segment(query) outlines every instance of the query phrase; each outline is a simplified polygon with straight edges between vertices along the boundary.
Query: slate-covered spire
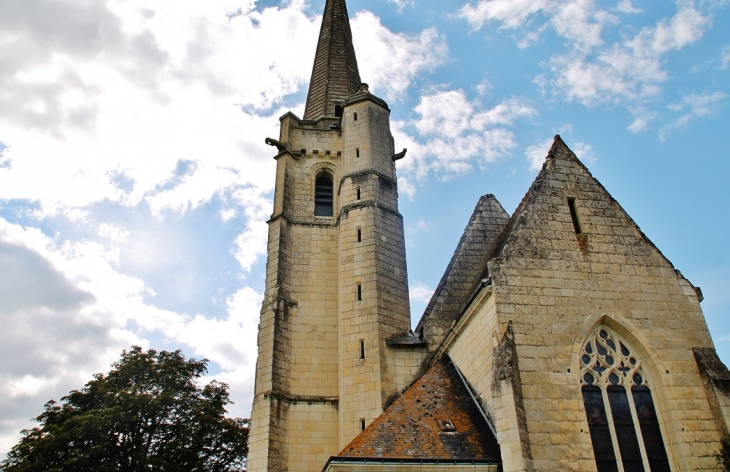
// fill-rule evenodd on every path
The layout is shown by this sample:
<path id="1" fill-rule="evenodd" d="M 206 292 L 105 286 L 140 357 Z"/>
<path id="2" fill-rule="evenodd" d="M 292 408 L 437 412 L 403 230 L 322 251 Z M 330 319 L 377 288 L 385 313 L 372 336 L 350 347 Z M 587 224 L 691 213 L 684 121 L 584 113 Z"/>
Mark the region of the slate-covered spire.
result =
<path id="1" fill-rule="evenodd" d="M 335 116 L 335 104 L 344 100 L 358 91 L 360 84 L 360 79 L 345 0 L 327 0 L 320 32 L 304 116 L 304 120 L 315 120 L 324 116 Z"/>

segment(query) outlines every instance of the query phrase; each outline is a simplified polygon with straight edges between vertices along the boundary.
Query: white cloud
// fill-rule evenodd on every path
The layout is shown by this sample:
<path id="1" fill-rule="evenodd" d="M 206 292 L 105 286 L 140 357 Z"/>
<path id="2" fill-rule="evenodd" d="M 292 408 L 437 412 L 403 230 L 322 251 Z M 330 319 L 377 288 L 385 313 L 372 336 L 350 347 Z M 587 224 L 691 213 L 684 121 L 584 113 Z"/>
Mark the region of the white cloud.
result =
<path id="1" fill-rule="evenodd" d="M 711 17 L 705 16 L 692 6 L 683 6 L 675 16 L 668 20 L 659 21 L 655 28 L 644 28 L 634 41 L 639 41 L 649 43 L 654 53 L 660 54 L 673 50 L 678 50 L 683 48 L 687 45 L 700 39 L 711 24 Z"/>
<path id="2" fill-rule="evenodd" d="M 593 56 L 576 53 L 553 57 L 548 65 L 554 75 L 551 82 L 555 90 L 569 100 L 575 100 L 589 107 L 600 104 L 611 103 L 641 104 L 661 93 L 661 84 L 670 78 L 668 74 L 662 67 L 662 55 L 669 51 L 680 49 L 699 39 L 710 25 L 709 17 L 704 16 L 692 7 L 683 7 L 672 19 L 659 21 L 655 27 L 645 27 L 634 37 L 622 43 L 603 49 Z M 630 126 L 634 130 L 641 129 L 647 119 L 641 119 Z M 642 108 L 634 104 L 633 109 Z"/>
<path id="3" fill-rule="evenodd" d="M 394 3 L 398 8 L 398 12 L 402 12 L 403 8 L 408 5 L 412 5 L 414 4 L 414 0 L 387 0 L 391 3 Z"/>
<path id="4" fill-rule="evenodd" d="M 661 130 L 660 135 L 663 139 L 667 137 L 672 130 L 686 127 L 693 120 L 704 117 L 715 116 L 719 113 L 719 109 L 728 97 L 727 93 L 719 92 L 705 92 L 700 94 L 691 93 L 683 96 L 681 101 L 667 106 L 670 110 L 683 113 L 678 118 L 674 119 L 672 123 L 666 126 Z"/>
<path id="5" fill-rule="evenodd" d="M 729 66 L 730 68 L 730 45 L 727 45 L 722 48 L 720 60 L 721 64 L 720 68 L 723 70 L 728 69 Z"/>
<path id="6" fill-rule="evenodd" d="M 530 17 L 536 13 L 547 8 L 550 3 L 548 0 L 481 0 L 476 5 L 468 4 L 464 5 L 458 12 L 458 16 L 467 20 L 467 21 L 473 29 L 478 29 L 484 26 L 488 21 L 497 21 L 502 23 L 502 27 L 511 29 L 520 27 L 525 25 Z"/>
<path id="7" fill-rule="evenodd" d="M 638 107 L 631 109 L 631 114 L 635 117 L 633 122 L 626 128 L 634 133 L 638 133 L 646 129 L 653 120 L 657 117 L 657 113 L 645 107 Z"/>
<path id="8" fill-rule="evenodd" d="M 409 288 L 409 296 L 412 301 L 424 303 L 428 303 L 433 295 L 434 290 L 421 283 L 417 283 Z"/>
<path id="9" fill-rule="evenodd" d="M 553 143 L 553 137 L 546 140 L 530 146 L 525 149 L 525 154 L 530 165 L 529 168 L 530 171 L 540 171 Z M 570 145 L 571 149 L 581 161 L 592 163 L 597 162 L 597 157 L 591 145 L 581 142 L 576 142 Z M 569 125 L 565 129 L 569 129 Z"/>
<path id="10" fill-rule="evenodd" d="M 642 28 L 638 33 L 631 33 L 631 29 L 623 28 L 616 15 L 597 6 L 595 0 L 540 0 L 533 2 L 502 0 L 481 0 L 475 4 L 466 4 L 456 15 L 466 20 L 474 28 L 480 28 L 490 21 L 500 23 L 502 27 L 519 32 L 516 40 L 519 47 L 526 47 L 535 42 L 548 27 L 566 41 L 567 51 L 552 55 L 544 64 L 549 72 L 535 77 L 535 84 L 544 91 L 550 89 L 555 95 L 590 107 L 609 104 L 627 106 L 632 113 L 640 110 L 629 127 L 634 133 L 645 129 L 656 114 L 648 105 L 660 96 L 663 85 L 670 77 L 664 66 L 665 54 L 682 49 L 699 40 L 711 26 L 712 15 L 703 12 L 691 2 L 679 2 L 675 16 L 658 20 L 655 25 Z M 624 39 L 606 44 L 603 34 L 607 27 L 618 25 Z M 614 10 L 619 13 L 632 14 L 640 12 L 629 0 L 621 0 Z"/>
<path id="11" fill-rule="evenodd" d="M 593 0 L 480 0 L 476 5 L 466 4 L 458 11 L 457 16 L 466 20 L 473 29 L 478 29 L 493 21 L 501 23 L 501 28 L 522 30 L 523 37 L 517 41 L 520 47 L 526 47 L 535 42 L 543 31 L 550 27 L 560 36 L 568 40 L 572 46 L 582 50 L 587 50 L 602 44 L 601 33 L 606 24 L 616 22 L 617 18 L 607 11 L 597 8 Z M 542 25 L 534 26 L 542 19 L 546 20 Z"/>
<path id="12" fill-rule="evenodd" d="M 572 145 L 572 150 L 581 161 L 586 162 L 593 164 L 598 160 L 597 156 L 592 146 L 588 144 L 581 142 L 577 142 Z"/>
<path id="13" fill-rule="evenodd" d="M 99 236 L 106 238 L 112 241 L 118 242 L 122 242 L 127 240 L 130 234 L 128 230 L 121 226 L 116 224 L 110 223 L 102 223 L 99 225 L 98 232 Z"/>
<path id="14" fill-rule="evenodd" d="M 640 13 L 644 10 L 637 8 L 632 4 L 632 0 L 621 0 L 615 9 L 619 12 L 627 14 L 635 14 Z"/>
<path id="15" fill-rule="evenodd" d="M 151 291 L 143 280 L 122 273 L 119 268 L 119 248 L 90 241 L 75 242 L 48 237 L 37 229 L 22 227 L 0 218 L 0 279 L 0 312 L 6 326 L 0 336 L 0 399 L 0 451 L 6 451 L 17 439 L 17 434 L 50 398 L 58 398 L 89 380 L 92 373 L 106 371 L 122 350 L 134 344 L 149 346 L 148 335 L 161 336 L 174 346 L 189 346 L 193 354 L 209 359 L 223 370 L 216 378 L 229 380 L 235 387 L 238 404 L 233 411 L 240 416 L 247 416 L 251 400 L 256 352 L 257 326 L 261 295 L 245 285 L 227 298 L 225 316 L 217 319 L 198 314 L 191 316 L 157 308 L 143 301 Z M 112 242 L 126 239 L 129 231 L 117 225 L 101 224 L 99 230 Z"/>
<path id="16" fill-rule="evenodd" d="M 582 51 L 588 51 L 602 44 L 601 34 L 605 24 L 616 22 L 617 18 L 605 11 L 597 8 L 592 0 L 572 0 L 557 2 L 551 10 L 551 24 L 557 33 L 568 40 L 574 47 Z"/>
<path id="17" fill-rule="evenodd" d="M 409 199 L 413 199 L 416 193 L 416 186 L 407 178 L 402 176 L 397 178 L 398 191 L 406 195 Z"/>
<path id="18" fill-rule="evenodd" d="M 541 169 L 550 148 L 553 142 L 553 138 L 550 138 L 542 142 L 530 146 L 524 151 L 530 164 L 529 171 L 538 171 Z"/>
<path id="19" fill-rule="evenodd" d="M 470 172 L 475 162 L 482 167 L 507 155 L 515 146 L 513 133 L 506 128 L 517 120 L 535 116 L 537 111 L 518 98 L 509 99 L 491 108 L 485 108 L 477 101 L 470 101 L 462 90 L 435 91 L 422 96 L 419 103 L 414 110 L 420 117 L 407 123 L 394 122 L 394 136 L 399 143 L 404 143 L 414 157 L 405 161 L 399 168 L 418 179 L 423 178 L 430 171 L 438 173 L 441 179 L 447 179 L 457 174 Z M 408 135 L 408 130 L 411 126 L 421 138 L 418 142 Z"/>
<path id="20" fill-rule="evenodd" d="M 351 22 L 354 38 L 362 38 L 362 43 L 354 39 L 361 79 L 368 83 L 373 93 L 389 100 L 399 100 L 410 86 L 416 77 L 443 64 L 448 59 L 448 47 L 444 37 L 434 28 L 429 28 L 416 35 L 409 35 L 401 33 L 393 33 L 382 25 L 378 17 L 367 11 L 360 11 Z M 363 42 L 367 37 L 367 43 Z"/>
<path id="21" fill-rule="evenodd" d="M 486 95 L 487 93 L 493 89 L 493 87 L 491 83 L 485 78 L 475 86 L 476 91 L 482 96 Z"/>

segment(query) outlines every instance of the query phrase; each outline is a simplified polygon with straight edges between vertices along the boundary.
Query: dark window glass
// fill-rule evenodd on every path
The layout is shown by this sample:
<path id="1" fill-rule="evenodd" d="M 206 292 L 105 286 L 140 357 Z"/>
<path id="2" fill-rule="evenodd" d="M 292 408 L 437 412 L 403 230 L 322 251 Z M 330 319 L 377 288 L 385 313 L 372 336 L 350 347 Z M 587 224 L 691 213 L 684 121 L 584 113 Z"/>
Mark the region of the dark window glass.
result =
<path id="1" fill-rule="evenodd" d="M 576 234 L 581 234 L 581 229 L 578 218 L 575 203 L 575 198 L 568 198 L 568 202 L 571 216 L 574 228 Z"/>
<path id="2" fill-rule="evenodd" d="M 326 173 L 321 173 L 317 178 L 315 184 L 315 207 L 314 214 L 317 216 L 333 217 L 333 181 L 331 176 Z"/>
<path id="3" fill-rule="evenodd" d="M 616 457 L 614 451 L 602 395 L 602 393 L 599 387 L 590 385 L 583 385 L 582 391 L 590 434 L 596 461 L 597 469 L 598 472 L 618 472 Z"/>
<path id="4" fill-rule="evenodd" d="M 659 425 L 650 390 L 645 386 L 633 386 L 631 389 L 634 402 L 644 444 L 649 461 L 651 472 L 670 472 L 670 468 Z"/>
<path id="5" fill-rule="evenodd" d="M 623 386 L 609 385 L 607 389 L 608 398 L 611 409 L 617 440 L 625 472 L 644 472 L 643 462 L 635 428 L 633 422 L 625 388 Z"/>
<path id="6" fill-rule="evenodd" d="M 340 105 L 336 105 L 335 108 L 335 117 L 342 117 L 343 113 L 343 107 Z"/>

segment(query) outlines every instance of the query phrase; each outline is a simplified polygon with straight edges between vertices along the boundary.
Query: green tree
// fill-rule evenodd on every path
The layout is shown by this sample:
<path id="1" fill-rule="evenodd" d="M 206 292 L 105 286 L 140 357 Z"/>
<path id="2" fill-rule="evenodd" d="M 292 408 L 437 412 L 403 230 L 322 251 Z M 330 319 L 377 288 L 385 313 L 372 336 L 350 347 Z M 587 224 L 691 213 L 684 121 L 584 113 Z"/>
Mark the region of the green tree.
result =
<path id="1" fill-rule="evenodd" d="M 196 383 L 207 370 L 208 360 L 186 360 L 179 350 L 174 352 L 150 350 L 146 352 L 134 345 L 130 351 L 124 351 L 107 375 L 98 374 L 80 391 L 74 390 L 62 399 L 61 406 L 52 400 L 46 404 L 44 410 L 36 419 L 41 426 L 22 431 L 23 436 L 0 465 L 0 472 L 70 471 L 244 471 L 248 445 L 248 420 L 225 418 L 225 405 L 230 404 L 227 384 L 214 381 L 200 388 Z"/>
<path id="2" fill-rule="evenodd" d="M 716 454 L 716 458 L 723 471 L 730 471 L 730 435 L 725 435 L 721 440 L 721 447 L 720 451 Z"/>

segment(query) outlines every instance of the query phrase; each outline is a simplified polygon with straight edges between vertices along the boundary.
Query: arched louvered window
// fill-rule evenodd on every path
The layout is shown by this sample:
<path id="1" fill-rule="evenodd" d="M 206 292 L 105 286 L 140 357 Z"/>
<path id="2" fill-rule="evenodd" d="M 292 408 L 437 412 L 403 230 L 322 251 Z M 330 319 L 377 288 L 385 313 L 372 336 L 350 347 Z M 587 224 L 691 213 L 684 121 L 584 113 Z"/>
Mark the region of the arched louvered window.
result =
<path id="1" fill-rule="evenodd" d="M 658 472 L 671 471 L 651 393 L 651 384 L 640 360 L 625 341 L 606 326 L 599 326 L 584 344 L 581 355 L 581 389 L 598 472 L 624 472 L 645 471 Z"/>
<path id="2" fill-rule="evenodd" d="M 321 172 L 317 177 L 315 183 L 315 207 L 314 212 L 315 216 L 332 217 L 333 215 L 333 178 L 328 172 Z"/>

